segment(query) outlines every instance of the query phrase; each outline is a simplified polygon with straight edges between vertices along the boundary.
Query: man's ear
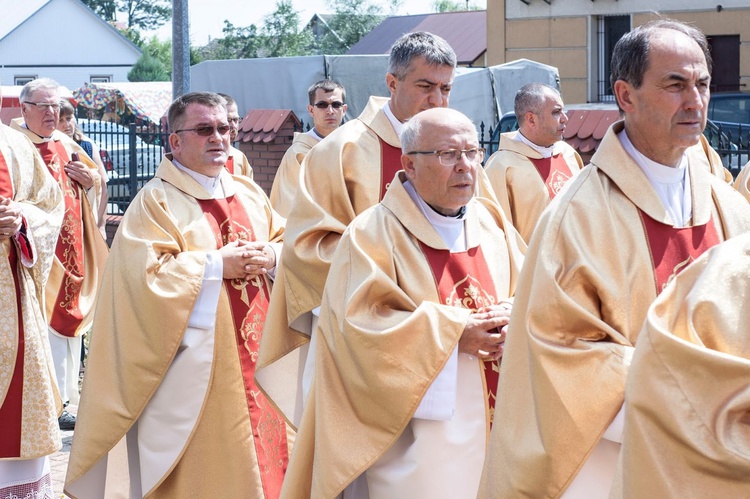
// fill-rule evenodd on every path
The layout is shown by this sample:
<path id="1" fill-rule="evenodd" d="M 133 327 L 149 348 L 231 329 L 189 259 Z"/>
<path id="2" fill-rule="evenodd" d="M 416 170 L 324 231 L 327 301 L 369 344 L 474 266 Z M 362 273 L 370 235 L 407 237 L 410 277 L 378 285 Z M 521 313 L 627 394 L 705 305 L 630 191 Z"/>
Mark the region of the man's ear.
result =
<path id="1" fill-rule="evenodd" d="M 311 117 L 314 117 L 313 112 L 314 106 L 308 104 L 307 108 L 308 112 Z"/>
<path id="2" fill-rule="evenodd" d="M 528 110 L 525 114 L 524 119 L 526 124 L 531 127 L 535 127 L 537 123 L 536 122 L 536 116 L 533 112 L 529 111 Z"/>
<path id="3" fill-rule="evenodd" d="M 398 85 L 398 80 L 395 75 L 391 73 L 387 73 L 386 76 L 386 84 L 392 96 L 395 94 L 397 85 Z"/>
<path id="4" fill-rule="evenodd" d="M 169 135 L 169 139 L 170 149 L 172 151 L 179 150 L 180 144 L 180 137 L 178 133 L 172 133 Z"/>
<path id="5" fill-rule="evenodd" d="M 415 170 L 414 159 L 411 155 L 402 154 L 401 159 L 401 163 L 402 167 L 405 172 L 408 179 L 414 179 Z"/>
<path id="6" fill-rule="evenodd" d="M 613 92 L 621 109 L 625 112 L 632 111 L 634 104 L 634 89 L 631 84 L 623 80 L 616 80 L 613 87 Z"/>

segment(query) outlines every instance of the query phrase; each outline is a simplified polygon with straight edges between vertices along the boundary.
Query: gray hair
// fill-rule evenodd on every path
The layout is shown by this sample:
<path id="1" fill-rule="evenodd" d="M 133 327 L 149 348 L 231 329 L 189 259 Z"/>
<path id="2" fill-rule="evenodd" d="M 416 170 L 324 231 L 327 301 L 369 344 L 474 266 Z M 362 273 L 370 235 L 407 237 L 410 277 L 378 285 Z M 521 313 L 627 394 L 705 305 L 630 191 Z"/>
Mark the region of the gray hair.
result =
<path id="1" fill-rule="evenodd" d="M 342 95 L 342 101 L 346 103 L 346 93 L 345 89 L 342 85 L 335 81 L 329 79 L 325 79 L 317 82 L 312 85 L 308 88 L 308 96 L 310 105 L 314 105 L 316 91 L 320 89 L 324 91 L 324 93 L 328 93 L 332 92 L 336 90 L 340 90 Z"/>
<path id="2" fill-rule="evenodd" d="M 428 32 L 415 32 L 405 34 L 396 41 L 391 49 L 389 60 L 388 73 L 392 74 L 399 80 L 403 80 L 411 69 L 413 60 L 419 57 L 423 57 L 428 64 L 434 66 L 450 66 L 455 69 L 457 62 L 456 55 L 452 48 L 443 38 Z"/>
<path id="3" fill-rule="evenodd" d="M 184 116 L 187 108 L 190 104 L 198 104 L 210 107 L 221 107 L 226 109 L 226 100 L 217 93 L 209 92 L 192 92 L 182 95 L 173 101 L 168 110 L 168 124 L 171 131 L 178 129 L 178 124 Z"/>
<path id="4" fill-rule="evenodd" d="M 402 149 L 402 153 L 405 154 L 417 149 L 422 127 L 422 120 L 409 120 L 403 124 L 402 131 L 401 130 L 400 138 Z"/>
<path id="5" fill-rule="evenodd" d="M 520 88 L 515 97 L 514 102 L 514 111 L 519 124 L 522 124 L 525 120 L 525 116 L 528 111 L 536 114 L 540 113 L 545 102 L 548 92 L 552 92 L 555 96 L 560 96 L 559 90 L 549 85 L 542 83 L 529 83 Z"/>
<path id="6" fill-rule="evenodd" d="M 38 78 L 31 81 L 24 85 L 19 96 L 19 100 L 21 103 L 26 102 L 30 95 L 38 90 L 47 89 L 58 91 L 60 84 L 51 78 Z"/>
<path id="7" fill-rule="evenodd" d="M 703 32 L 693 26 L 671 19 L 664 18 L 651 21 L 635 28 L 624 35 L 616 44 L 613 50 L 610 67 L 611 71 L 610 82 L 613 88 L 616 81 L 621 80 L 625 81 L 637 89 L 641 87 L 644 75 L 648 67 L 649 61 L 650 41 L 655 32 L 659 30 L 673 30 L 684 34 L 694 40 L 699 46 L 705 56 L 708 72 L 712 72 L 712 60 L 708 43 L 706 37 Z"/>

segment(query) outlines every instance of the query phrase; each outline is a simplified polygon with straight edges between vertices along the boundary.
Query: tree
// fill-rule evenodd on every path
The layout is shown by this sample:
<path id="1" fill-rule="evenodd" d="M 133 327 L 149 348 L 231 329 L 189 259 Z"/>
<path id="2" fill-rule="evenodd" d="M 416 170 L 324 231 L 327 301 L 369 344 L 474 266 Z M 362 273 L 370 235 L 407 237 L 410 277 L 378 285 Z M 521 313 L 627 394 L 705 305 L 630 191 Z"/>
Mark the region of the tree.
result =
<path id="1" fill-rule="evenodd" d="M 384 19 L 381 7 L 368 0 L 329 0 L 329 5 L 335 13 L 326 19 L 330 30 L 324 34 L 320 42 L 320 48 L 323 53 L 330 54 L 343 54 Z"/>
<path id="2" fill-rule="evenodd" d="M 432 5 L 433 10 L 438 13 L 447 12 L 451 12 L 473 10 L 484 10 L 476 4 L 469 4 L 468 1 L 466 2 L 450 0 L 435 0 Z"/>
<path id="3" fill-rule="evenodd" d="M 226 20 L 224 22 L 223 37 L 213 40 L 207 45 L 200 49 L 201 56 L 206 59 L 230 59 L 253 58 L 258 57 L 258 49 L 260 44 L 260 40 L 257 27 L 253 24 L 246 27 L 238 27 Z"/>
<path id="4" fill-rule="evenodd" d="M 291 0 L 278 0 L 276 4 L 276 11 L 264 17 L 263 27 L 260 39 L 260 50 L 263 57 L 299 56 L 308 54 L 312 43 L 311 34 L 306 30 L 299 30 L 300 19 L 298 11 L 294 9 Z"/>
<path id="5" fill-rule="evenodd" d="M 116 13 L 124 13 L 127 17 L 127 28 L 132 28 L 147 31 L 158 28 L 170 19 L 172 14 L 171 4 L 171 0 L 84 0 L 82 1 L 105 20 L 110 22 L 116 20 Z"/>
<path id="6" fill-rule="evenodd" d="M 162 63 L 145 51 L 128 73 L 128 80 L 132 82 L 165 81 L 170 81 L 171 78 L 168 70 Z"/>

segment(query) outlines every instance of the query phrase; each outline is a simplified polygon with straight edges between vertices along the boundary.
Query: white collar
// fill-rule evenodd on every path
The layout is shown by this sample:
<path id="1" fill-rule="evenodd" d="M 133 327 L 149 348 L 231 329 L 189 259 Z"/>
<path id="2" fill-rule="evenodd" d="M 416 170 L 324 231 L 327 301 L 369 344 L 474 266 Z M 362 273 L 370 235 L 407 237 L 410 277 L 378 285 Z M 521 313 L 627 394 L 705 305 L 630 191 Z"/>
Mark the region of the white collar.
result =
<path id="1" fill-rule="evenodd" d="M 172 163 L 180 170 L 188 174 L 200 185 L 208 192 L 210 193 L 213 199 L 225 199 L 224 189 L 220 180 L 221 173 L 214 177 L 207 176 L 186 167 L 173 158 Z"/>
<path id="2" fill-rule="evenodd" d="M 404 124 L 397 119 L 393 113 L 390 107 L 390 100 L 382 108 L 384 112 L 388 118 L 396 133 L 400 137 Z"/>
<path id="3" fill-rule="evenodd" d="M 547 147 L 543 147 L 536 144 L 531 141 L 522 134 L 520 129 L 516 135 L 515 140 L 519 141 L 527 145 L 536 151 L 540 154 L 545 158 L 548 158 L 554 155 L 554 151 L 556 147 L 557 142 L 551 146 Z"/>

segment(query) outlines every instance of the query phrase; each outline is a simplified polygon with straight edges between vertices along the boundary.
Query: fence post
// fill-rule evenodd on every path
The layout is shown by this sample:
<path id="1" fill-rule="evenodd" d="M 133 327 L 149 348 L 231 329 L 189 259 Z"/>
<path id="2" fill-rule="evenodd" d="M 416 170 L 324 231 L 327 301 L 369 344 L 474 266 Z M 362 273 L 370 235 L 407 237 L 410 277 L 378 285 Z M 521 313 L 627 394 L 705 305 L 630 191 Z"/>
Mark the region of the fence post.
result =
<path id="1" fill-rule="evenodd" d="M 129 177 L 128 181 L 129 185 L 129 196 L 128 205 L 132 201 L 136 194 L 138 189 L 138 159 L 136 139 L 136 125 L 132 122 L 129 126 Z"/>

